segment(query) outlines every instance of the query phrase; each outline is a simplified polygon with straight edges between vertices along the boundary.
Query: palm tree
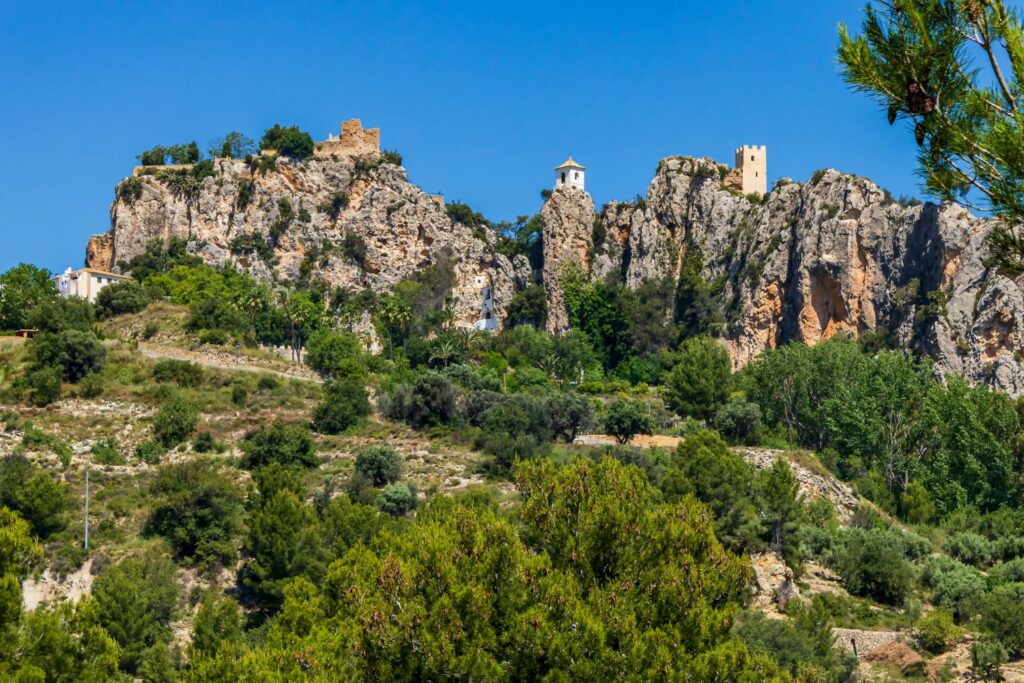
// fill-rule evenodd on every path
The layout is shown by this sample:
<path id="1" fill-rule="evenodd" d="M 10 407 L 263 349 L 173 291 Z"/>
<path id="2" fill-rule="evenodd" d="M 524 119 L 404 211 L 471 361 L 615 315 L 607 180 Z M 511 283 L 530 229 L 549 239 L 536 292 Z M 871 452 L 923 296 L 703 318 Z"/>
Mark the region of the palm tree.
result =
<path id="1" fill-rule="evenodd" d="M 457 355 L 458 349 L 458 341 L 450 334 L 436 336 L 431 345 L 431 354 L 429 358 L 430 361 L 439 361 L 443 367 L 447 367 L 453 357 Z"/>

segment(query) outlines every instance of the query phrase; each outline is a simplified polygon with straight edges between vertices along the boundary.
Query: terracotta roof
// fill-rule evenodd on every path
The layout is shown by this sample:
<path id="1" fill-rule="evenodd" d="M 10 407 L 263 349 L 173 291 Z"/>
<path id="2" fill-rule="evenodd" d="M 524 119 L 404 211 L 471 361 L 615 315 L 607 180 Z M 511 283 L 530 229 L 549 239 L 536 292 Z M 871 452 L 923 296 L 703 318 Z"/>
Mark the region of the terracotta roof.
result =
<path id="1" fill-rule="evenodd" d="M 131 276 L 122 274 L 118 274 L 93 268 L 85 267 L 71 272 L 71 275 L 77 276 L 83 273 L 88 273 L 100 276 L 110 277 L 125 280 L 131 279 Z M 65 275 L 64 273 L 60 273 L 53 276 L 51 279 L 57 279 Z"/>
<path id="2" fill-rule="evenodd" d="M 562 164 L 554 168 L 554 170 L 559 170 L 567 168 L 574 168 L 582 170 L 585 170 L 585 167 L 581 165 L 574 161 L 571 154 L 568 159 Z"/>

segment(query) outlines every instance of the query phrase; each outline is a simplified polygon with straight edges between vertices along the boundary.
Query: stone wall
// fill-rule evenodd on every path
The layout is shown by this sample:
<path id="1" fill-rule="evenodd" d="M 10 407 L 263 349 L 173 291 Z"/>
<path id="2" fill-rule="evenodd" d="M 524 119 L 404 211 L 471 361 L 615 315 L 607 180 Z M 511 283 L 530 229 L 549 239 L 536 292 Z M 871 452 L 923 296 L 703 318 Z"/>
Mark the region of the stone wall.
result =
<path id="1" fill-rule="evenodd" d="M 360 119 L 351 119 L 341 123 L 341 137 L 330 137 L 326 140 L 316 144 L 313 156 L 320 157 L 348 157 L 380 154 L 380 128 L 363 129 Z"/>

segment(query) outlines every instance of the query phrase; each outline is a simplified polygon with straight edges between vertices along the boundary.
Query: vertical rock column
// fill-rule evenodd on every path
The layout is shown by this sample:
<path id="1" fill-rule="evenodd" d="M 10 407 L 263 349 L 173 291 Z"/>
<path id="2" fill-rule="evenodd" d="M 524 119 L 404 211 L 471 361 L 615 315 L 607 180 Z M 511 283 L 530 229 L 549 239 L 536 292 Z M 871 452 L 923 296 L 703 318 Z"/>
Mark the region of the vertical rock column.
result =
<path id="1" fill-rule="evenodd" d="M 543 282 L 547 295 L 548 312 L 547 330 L 555 334 L 561 334 L 568 330 L 569 324 L 563 293 L 559 279 L 563 267 L 569 263 L 575 264 L 585 273 L 589 274 L 593 255 L 592 233 L 596 216 L 593 200 L 585 191 L 571 186 L 563 185 L 554 190 L 540 211 L 544 223 L 543 234 Z"/>

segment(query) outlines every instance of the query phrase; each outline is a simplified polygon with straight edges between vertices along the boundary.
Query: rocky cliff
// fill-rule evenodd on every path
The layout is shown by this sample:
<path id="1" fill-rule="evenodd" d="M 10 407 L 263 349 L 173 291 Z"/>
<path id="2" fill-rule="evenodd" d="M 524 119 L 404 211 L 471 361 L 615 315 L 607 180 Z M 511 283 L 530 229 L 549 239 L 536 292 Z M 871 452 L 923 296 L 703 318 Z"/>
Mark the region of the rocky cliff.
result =
<path id="1" fill-rule="evenodd" d="M 838 334 L 876 333 L 891 345 L 915 349 L 933 357 L 940 372 L 961 374 L 972 382 L 986 383 L 1017 396 L 1024 392 L 1024 373 L 1018 352 L 1024 342 L 1024 297 L 1021 280 L 987 267 L 989 220 L 979 219 L 955 204 L 902 206 L 870 181 L 831 170 L 817 173 L 806 185 L 782 180 L 758 202 L 723 188 L 719 168 L 711 159 L 672 158 L 662 161 L 642 203 L 611 203 L 599 213 L 604 242 L 594 247 L 591 276 L 621 278 L 629 287 L 667 276 L 677 279 L 687 249 L 700 249 L 704 275 L 725 316 L 723 337 L 738 368 L 764 350 L 794 340 L 812 344 Z M 568 221 L 572 240 L 590 240 L 591 230 L 574 218 Z M 548 225 L 549 233 L 563 235 L 567 230 Z M 563 207 L 560 215 L 573 215 Z"/>
<path id="2" fill-rule="evenodd" d="M 782 181 L 758 201 L 723 187 L 722 168 L 709 159 L 670 158 L 662 161 L 643 201 L 609 204 L 596 214 L 590 195 L 571 187 L 554 191 L 542 209 L 544 249 L 543 280 L 548 293 L 550 330 L 561 333 L 569 326 L 558 276 L 569 261 L 594 278 L 614 278 L 634 288 L 651 279 L 677 281 L 688 251 L 697 248 L 704 277 L 724 317 L 720 332 L 737 368 L 764 350 L 794 340 L 812 344 L 837 334 L 874 333 L 891 345 L 918 350 L 935 358 L 937 368 L 1019 395 L 1024 392 L 1024 369 L 1019 359 L 1024 311 L 1023 282 L 986 266 L 988 222 L 953 204 L 902 206 L 869 181 L 828 169 L 804 184 Z M 452 221 L 434 199 L 410 183 L 401 166 L 348 158 L 319 158 L 301 162 L 217 160 L 204 178 L 185 183 L 170 170 L 126 179 L 111 210 L 111 231 L 89 242 L 89 266 L 111 268 L 141 252 L 151 239 L 185 238 L 193 251 L 211 263 L 234 263 L 263 279 L 317 276 L 334 285 L 383 291 L 430 264 L 451 265 L 454 306 L 462 323 L 475 322 L 480 312 L 479 274 L 489 275 L 499 318 L 515 293 L 532 282 L 528 263 L 520 256 L 515 265 L 494 250 L 495 236 Z"/>
<path id="3" fill-rule="evenodd" d="M 319 277 L 333 286 L 384 291 L 433 263 L 451 270 L 453 304 L 458 320 L 468 324 L 478 320 L 482 301 L 477 275 L 488 275 L 493 286 L 495 310 L 501 317 L 513 294 L 515 276 L 510 259 L 493 251 L 494 236 L 488 231 L 475 231 L 450 219 L 439 202 L 408 181 L 404 168 L 373 159 L 342 157 L 295 161 L 263 157 L 251 162 L 219 158 L 200 175 L 188 169 L 147 168 L 121 183 L 111 210 L 111 230 L 91 239 L 87 249 L 87 266 L 115 270 L 143 250 L 151 240 L 185 239 L 193 252 L 212 265 L 232 263 L 261 279 L 293 280 L 302 277 Z"/>

